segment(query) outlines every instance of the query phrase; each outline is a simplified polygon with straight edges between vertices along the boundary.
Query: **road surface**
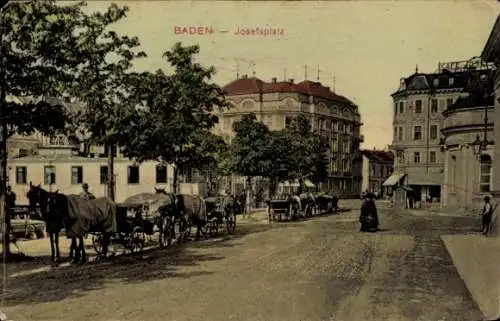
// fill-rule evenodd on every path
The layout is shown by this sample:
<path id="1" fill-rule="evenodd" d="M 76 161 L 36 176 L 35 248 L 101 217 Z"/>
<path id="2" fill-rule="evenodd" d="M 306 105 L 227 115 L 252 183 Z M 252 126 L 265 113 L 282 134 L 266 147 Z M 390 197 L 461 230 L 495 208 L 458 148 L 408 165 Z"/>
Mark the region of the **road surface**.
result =
<path id="1" fill-rule="evenodd" d="M 256 222 L 239 225 L 239 234 L 233 237 L 205 240 L 163 251 L 150 251 L 145 258 L 121 257 L 109 263 L 41 269 L 29 272 L 26 266 L 9 267 L 8 287 L 4 297 L 5 312 L 13 320 L 170 320 L 222 321 L 226 320 L 299 321 L 318 321 L 325 320 L 346 321 L 371 320 L 396 321 L 481 320 L 482 316 L 458 274 L 439 235 L 470 232 L 477 228 L 477 221 L 469 218 L 425 217 L 396 214 L 381 208 L 381 233 L 360 233 L 356 218 L 357 212 L 318 217 L 306 221 L 276 224 L 272 229 L 266 224 Z"/>

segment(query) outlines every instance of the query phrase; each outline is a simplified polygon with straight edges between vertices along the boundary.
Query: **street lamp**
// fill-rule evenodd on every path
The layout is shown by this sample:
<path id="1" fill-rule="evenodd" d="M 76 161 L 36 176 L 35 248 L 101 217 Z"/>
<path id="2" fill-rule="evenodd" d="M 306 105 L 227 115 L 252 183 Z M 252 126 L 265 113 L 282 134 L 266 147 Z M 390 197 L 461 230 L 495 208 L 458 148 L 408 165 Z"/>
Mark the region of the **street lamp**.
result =
<path id="1" fill-rule="evenodd" d="M 481 140 L 479 133 L 476 137 L 475 141 L 470 144 L 473 148 L 474 155 L 479 159 L 483 153 L 487 150 L 488 145 L 492 145 L 494 143 L 488 140 L 488 128 L 489 124 L 488 115 L 488 110 L 491 99 L 494 95 L 492 74 L 493 70 L 493 67 L 483 61 L 478 57 L 473 57 L 468 61 L 466 69 L 466 86 L 465 91 L 468 91 L 470 99 L 473 104 L 476 102 L 480 105 L 484 105 L 484 115 L 483 138 Z"/>

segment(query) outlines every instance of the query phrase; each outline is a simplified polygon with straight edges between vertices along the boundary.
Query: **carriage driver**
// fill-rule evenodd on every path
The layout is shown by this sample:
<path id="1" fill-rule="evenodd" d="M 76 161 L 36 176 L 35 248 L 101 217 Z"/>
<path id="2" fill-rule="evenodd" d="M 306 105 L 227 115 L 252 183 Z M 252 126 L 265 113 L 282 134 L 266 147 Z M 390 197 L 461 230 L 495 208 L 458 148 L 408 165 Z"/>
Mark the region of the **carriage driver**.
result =
<path id="1" fill-rule="evenodd" d="M 87 183 L 83 183 L 82 186 L 82 191 L 79 196 L 86 200 L 92 200 L 97 198 L 93 195 L 93 194 L 89 192 L 89 187 Z"/>

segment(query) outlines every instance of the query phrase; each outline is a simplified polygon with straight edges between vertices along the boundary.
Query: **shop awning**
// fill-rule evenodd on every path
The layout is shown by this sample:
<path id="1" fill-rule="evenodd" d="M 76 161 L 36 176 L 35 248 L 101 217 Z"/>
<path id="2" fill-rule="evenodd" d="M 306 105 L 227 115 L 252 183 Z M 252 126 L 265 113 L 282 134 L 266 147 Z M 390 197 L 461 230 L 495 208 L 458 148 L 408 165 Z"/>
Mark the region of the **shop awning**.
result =
<path id="1" fill-rule="evenodd" d="M 430 174 L 416 175 L 408 175 L 408 185 L 412 185 L 431 186 L 440 185 L 444 184 L 444 177 L 442 173 L 428 173 Z"/>
<path id="2" fill-rule="evenodd" d="M 383 184 L 383 186 L 393 186 L 397 184 L 398 184 L 405 174 L 403 173 L 393 173 Z"/>

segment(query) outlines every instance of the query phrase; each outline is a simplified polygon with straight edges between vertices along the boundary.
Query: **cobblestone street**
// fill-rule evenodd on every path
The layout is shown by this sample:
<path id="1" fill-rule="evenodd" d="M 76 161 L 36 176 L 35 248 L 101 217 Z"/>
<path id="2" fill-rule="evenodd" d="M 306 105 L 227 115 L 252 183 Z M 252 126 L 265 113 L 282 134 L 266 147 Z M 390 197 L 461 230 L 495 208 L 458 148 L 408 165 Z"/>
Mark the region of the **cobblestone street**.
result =
<path id="1" fill-rule="evenodd" d="M 239 224 L 237 236 L 200 241 L 166 250 L 151 250 L 144 259 L 120 257 L 109 263 L 65 267 L 27 272 L 28 266 L 9 266 L 8 290 L 5 295 L 6 312 L 12 320 L 212 320 L 318 321 L 323 320 L 349 321 L 366 320 L 412 321 L 417 320 L 482 320 L 482 315 L 457 272 L 440 236 L 473 232 L 478 222 L 472 218 L 426 217 L 395 214 L 387 209 L 381 209 L 381 233 L 358 233 L 357 210 L 336 215 L 318 217 L 305 221 L 274 224 L 272 228 L 258 220 Z"/>

